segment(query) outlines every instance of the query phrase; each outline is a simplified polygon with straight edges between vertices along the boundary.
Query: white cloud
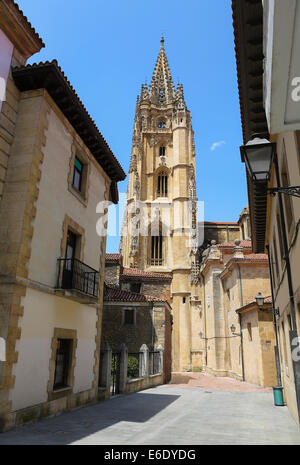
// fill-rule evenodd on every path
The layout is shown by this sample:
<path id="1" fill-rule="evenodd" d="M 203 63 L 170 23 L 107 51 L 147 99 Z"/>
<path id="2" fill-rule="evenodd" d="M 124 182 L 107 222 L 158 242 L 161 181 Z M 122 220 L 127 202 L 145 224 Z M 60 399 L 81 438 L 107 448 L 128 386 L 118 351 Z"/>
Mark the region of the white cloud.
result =
<path id="1" fill-rule="evenodd" d="M 214 142 L 210 148 L 211 151 L 213 151 L 217 148 L 227 143 L 223 140 L 221 141 Z"/>

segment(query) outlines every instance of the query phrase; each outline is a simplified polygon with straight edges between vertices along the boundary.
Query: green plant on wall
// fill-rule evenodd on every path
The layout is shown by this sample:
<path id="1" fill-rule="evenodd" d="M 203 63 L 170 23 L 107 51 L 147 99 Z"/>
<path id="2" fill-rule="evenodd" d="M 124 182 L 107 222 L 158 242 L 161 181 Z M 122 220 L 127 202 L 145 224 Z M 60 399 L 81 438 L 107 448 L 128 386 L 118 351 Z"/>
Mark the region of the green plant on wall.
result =
<path id="1" fill-rule="evenodd" d="M 128 368 L 127 375 L 129 379 L 138 378 L 139 376 L 139 363 L 138 356 L 133 356 L 129 355 L 128 358 Z"/>

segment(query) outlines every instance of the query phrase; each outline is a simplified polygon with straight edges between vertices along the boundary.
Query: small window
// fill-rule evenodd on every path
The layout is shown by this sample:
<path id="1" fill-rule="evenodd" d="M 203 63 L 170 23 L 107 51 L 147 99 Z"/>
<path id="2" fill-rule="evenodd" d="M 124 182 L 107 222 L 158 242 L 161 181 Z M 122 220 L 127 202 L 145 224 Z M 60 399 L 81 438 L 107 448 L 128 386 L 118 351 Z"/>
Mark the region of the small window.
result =
<path id="1" fill-rule="evenodd" d="M 159 150 L 159 156 L 165 156 L 166 152 L 166 148 L 165 146 L 161 146 Z"/>
<path id="2" fill-rule="evenodd" d="M 57 348 L 55 366 L 54 389 L 60 389 L 69 386 L 69 376 L 71 357 L 71 352 L 73 340 L 69 339 L 57 339 Z"/>
<path id="3" fill-rule="evenodd" d="M 158 128 L 166 128 L 166 123 L 163 121 L 159 121 L 158 126 Z"/>
<path id="4" fill-rule="evenodd" d="M 130 291 L 136 293 L 140 293 L 141 287 L 141 283 L 131 283 L 130 286 Z"/>
<path id="5" fill-rule="evenodd" d="M 252 341 L 252 328 L 251 323 L 247 323 L 248 336 L 248 340 L 251 341 Z"/>
<path id="6" fill-rule="evenodd" d="M 124 325 L 133 326 L 134 324 L 134 310 L 132 309 L 125 309 L 124 314 Z"/>
<path id="7" fill-rule="evenodd" d="M 168 194 L 168 176 L 166 172 L 160 172 L 159 176 L 158 174 L 157 189 L 157 193 L 158 197 L 166 197 Z"/>
<path id="8" fill-rule="evenodd" d="M 76 157 L 75 156 L 74 167 L 73 178 L 72 185 L 79 191 L 81 191 L 82 187 L 83 169 L 84 166 L 82 162 Z"/>
<path id="9" fill-rule="evenodd" d="M 186 302 L 186 297 L 183 297 L 183 304 L 187 303 Z"/>

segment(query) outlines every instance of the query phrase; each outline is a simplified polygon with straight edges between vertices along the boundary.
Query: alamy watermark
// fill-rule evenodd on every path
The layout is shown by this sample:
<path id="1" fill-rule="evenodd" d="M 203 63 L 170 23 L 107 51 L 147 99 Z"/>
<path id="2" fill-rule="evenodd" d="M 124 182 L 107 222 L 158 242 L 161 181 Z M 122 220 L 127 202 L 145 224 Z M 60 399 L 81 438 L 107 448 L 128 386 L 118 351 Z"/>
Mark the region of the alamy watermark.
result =
<path id="1" fill-rule="evenodd" d="M 294 77 L 292 80 L 291 85 L 296 88 L 294 88 L 291 93 L 291 97 L 294 102 L 299 102 L 300 100 L 300 77 Z"/>
<path id="2" fill-rule="evenodd" d="M 103 237 L 103 236 L 114 237 L 118 236 L 122 237 L 128 235 L 132 237 L 145 236 L 161 236 L 165 237 L 172 236 L 186 236 L 189 243 L 185 244 L 189 247 L 199 247 L 203 244 L 204 238 L 204 202 L 192 199 L 178 202 L 168 202 L 156 200 L 155 202 L 147 202 L 136 200 L 126 203 L 126 193 L 120 193 L 120 203 L 116 205 L 109 201 L 103 201 L 99 202 L 96 209 L 96 213 L 100 215 L 96 225 L 96 229 L 98 236 Z"/>

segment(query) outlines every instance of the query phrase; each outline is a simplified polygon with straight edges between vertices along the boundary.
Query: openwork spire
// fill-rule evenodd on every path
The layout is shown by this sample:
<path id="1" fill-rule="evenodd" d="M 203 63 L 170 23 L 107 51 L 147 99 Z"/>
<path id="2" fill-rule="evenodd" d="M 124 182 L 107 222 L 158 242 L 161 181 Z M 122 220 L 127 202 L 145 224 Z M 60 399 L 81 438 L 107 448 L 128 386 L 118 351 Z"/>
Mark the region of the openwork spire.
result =
<path id="1" fill-rule="evenodd" d="M 167 59 L 164 48 L 164 39 L 162 36 L 161 41 L 161 46 L 157 61 L 155 67 L 150 88 L 150 99 L 152 103 L 158 106 L 164 106 L 174 102 L 175 96 L 174 87 Z"/>

